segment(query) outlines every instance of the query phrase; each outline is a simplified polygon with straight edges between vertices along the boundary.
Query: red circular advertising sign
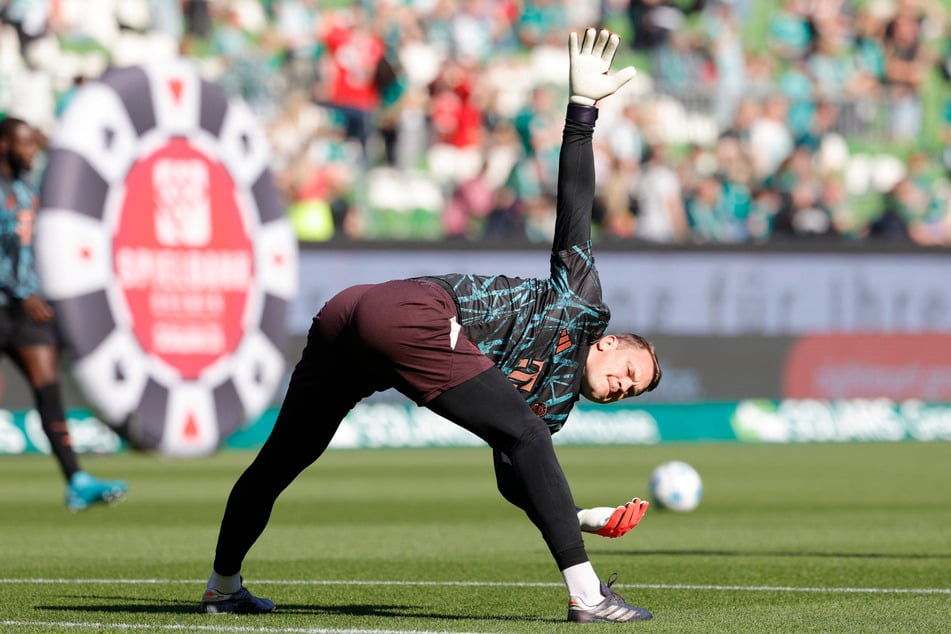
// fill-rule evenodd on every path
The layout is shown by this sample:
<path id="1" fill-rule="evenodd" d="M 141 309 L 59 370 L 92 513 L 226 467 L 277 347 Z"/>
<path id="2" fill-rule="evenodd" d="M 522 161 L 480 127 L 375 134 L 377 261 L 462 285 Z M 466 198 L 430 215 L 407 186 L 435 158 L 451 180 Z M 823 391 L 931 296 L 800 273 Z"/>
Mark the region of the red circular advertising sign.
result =
<path id="1" fill-rule="evenodd" d="M 85 83 L 65 111 L 52 140 L 37 220 L 36 256 L 44 290 L 56 310 L 59 327 L 75 358 L 71 370 L 82 392 L 99 415 L 135 445 L 172 454 L 203 454 L 215 450 L 224 438 L 268 408 L 285 377 L 286 313 L 297 290 L 297 240 L 270 173 L 270 151 L 264 134 L 247 104 L 229 97 L 220 86 L 201 78 L 188 60 L 176 59 L 149 65 L 111 69 L 98 80 Z"/>

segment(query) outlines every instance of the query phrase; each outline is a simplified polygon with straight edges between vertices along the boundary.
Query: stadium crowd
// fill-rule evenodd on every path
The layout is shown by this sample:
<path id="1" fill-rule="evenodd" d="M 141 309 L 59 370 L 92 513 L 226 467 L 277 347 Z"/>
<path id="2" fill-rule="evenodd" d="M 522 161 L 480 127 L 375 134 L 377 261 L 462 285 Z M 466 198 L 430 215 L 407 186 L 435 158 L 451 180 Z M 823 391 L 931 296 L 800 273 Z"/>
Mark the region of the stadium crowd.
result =
<path id="1" fill-rule="evenodd" d="M 48 134 L 76 89 L 108 68 L 183 54 L 193 58 L 203 74 L 248 102 L 265 125 L 274 151 L 273 171 L 302 241 L 408 239 L 551 241 L 556 173 L 565 91 L 564 41 L 567 31 L 597 24 L 628 33 L 631 49 L 624 52 L 642 71 L 615 101 L 602 107 L 595 142 L 599 176 L 596 239 L 603 242 L 744 243 L 784 239 L 897 240 L 926 245 L 951 245 L 951 12 L 943 0 L 785 0 L 773 4 L 742 0 L 367 0 L 355 3 L 294 0 L 6 0 L 0 33 L 0 110 L 26 119 Z"/>

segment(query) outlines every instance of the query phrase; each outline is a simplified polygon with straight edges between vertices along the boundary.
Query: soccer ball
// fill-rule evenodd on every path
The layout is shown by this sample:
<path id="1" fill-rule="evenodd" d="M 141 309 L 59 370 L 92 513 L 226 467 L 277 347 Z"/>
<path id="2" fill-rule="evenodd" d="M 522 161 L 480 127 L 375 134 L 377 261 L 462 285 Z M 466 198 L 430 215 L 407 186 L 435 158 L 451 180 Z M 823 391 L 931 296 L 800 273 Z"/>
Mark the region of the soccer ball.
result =
<path id="1" fill-rule="evenodd" d="M 652 501 L 657 507 L 679 512 L 687 512 L 695 510 L 701 501 L 703 489 L 702 481 L 697 471 L 690 465 L 684 462 L 675 460 L 662 463 L 654 469 L 650 477 L 649 488 Z"/>

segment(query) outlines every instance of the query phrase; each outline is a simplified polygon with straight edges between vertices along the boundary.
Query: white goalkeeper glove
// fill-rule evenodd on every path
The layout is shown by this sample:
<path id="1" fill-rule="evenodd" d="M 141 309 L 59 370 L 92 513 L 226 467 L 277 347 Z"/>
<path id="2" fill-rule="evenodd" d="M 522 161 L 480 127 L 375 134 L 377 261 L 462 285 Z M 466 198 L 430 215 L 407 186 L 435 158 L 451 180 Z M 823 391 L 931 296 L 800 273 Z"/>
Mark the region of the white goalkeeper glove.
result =
<path id="1" fill-rule="evenodd" d="M 570 103 L 592 106 L 599 100 L 613 93 L 633 78 L 637 72 L 633 66 L 626 67 L 611 75 L 607 75 L 620 41 L 619 36 L 603 29 L 599 32 L 592 28 L 587 28 L 584 33 L 580 46 L 577 32 L 571 32 L 569 36 L 569 56 L 570 66 L 569 79 Z"/>
<path id="2" fill-rule="evenodd" d="M 635 498 L 632 501 L 622 506 L 614 507 L 597 507 L 589 509 L 580 509 L 577 513 L 580 525 L 582 531 L 613 538 L 619 537 L 625 534 L 637 525 L 643 517 L 649 505 L 648 501 Z"/>

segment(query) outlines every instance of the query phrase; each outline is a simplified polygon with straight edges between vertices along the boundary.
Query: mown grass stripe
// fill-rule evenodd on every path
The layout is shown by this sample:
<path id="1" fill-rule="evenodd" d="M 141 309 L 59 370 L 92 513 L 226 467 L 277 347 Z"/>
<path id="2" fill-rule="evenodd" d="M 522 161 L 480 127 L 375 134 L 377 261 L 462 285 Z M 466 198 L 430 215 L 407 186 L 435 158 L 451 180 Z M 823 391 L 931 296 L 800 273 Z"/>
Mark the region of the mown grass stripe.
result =
<path id="1" fill-rule="evenodd" d="M 658 584 L 616 583 L 613 587 L 639 589 L 762 592 L 881 594 L 951 594 L 951 588 L 882 588 L 836 587 L 757 586 L 702 584 Z M 510 582 L 464 581 L 400 580 L 284 580 L 262 579 L 253 581 L 252 585 L 355 586 L 480 587 L 560 587 L 564 584 L 554 582 Z M 109 585 L 188 584 L 200 585 L 207 582 L 202 579 L 113 579 L 16 578 L 10 579 L 0 579 L 0 584 L 98 584 Z"/>
<path id="2" fill-rule="evenodd" d="M 15 620 L 2 620 L 0 625 L 15 627 L 42 627 L 72 629 L 88 629 L 101 630 L 106 629 L 129 630 L 199 631 L 218 632 L 246 632 L 268 634 L 409 634 L 478 634 L 473 632 L 426 631 L 416 630 L 347 629 L 331 628 L 252 627 L 244 626 L 216 625 L 146 624 L 91 622 L 19 621 Z"/>

